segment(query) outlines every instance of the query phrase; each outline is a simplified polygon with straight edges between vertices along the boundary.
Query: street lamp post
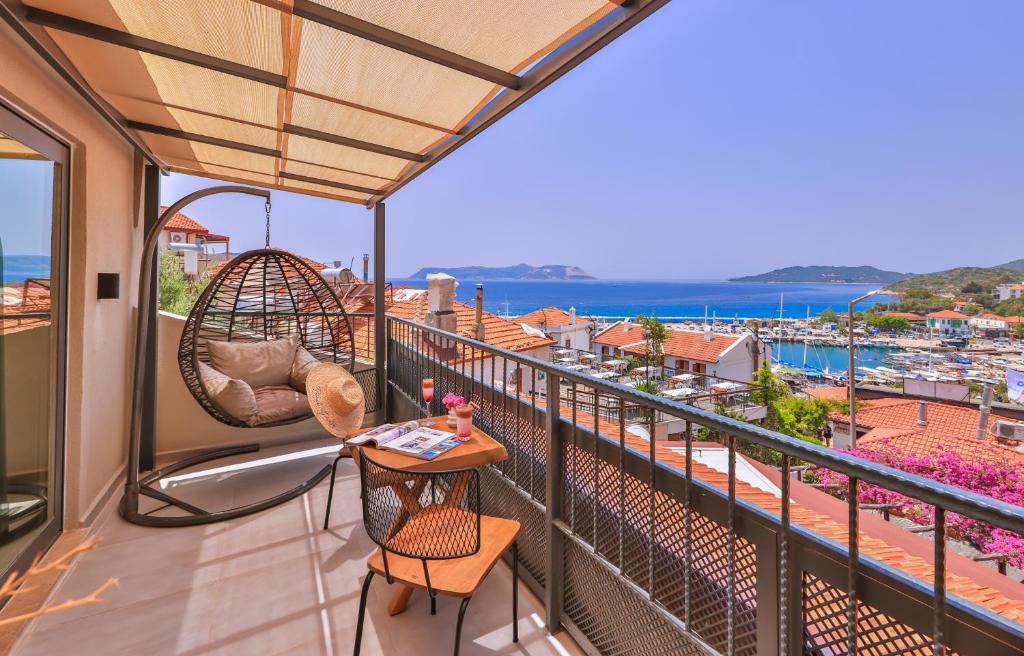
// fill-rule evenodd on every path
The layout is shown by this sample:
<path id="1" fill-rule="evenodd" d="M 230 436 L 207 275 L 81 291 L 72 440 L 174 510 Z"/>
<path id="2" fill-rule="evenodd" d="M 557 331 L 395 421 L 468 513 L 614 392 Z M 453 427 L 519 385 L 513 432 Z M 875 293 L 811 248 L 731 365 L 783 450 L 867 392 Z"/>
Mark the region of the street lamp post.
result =
<path id="1" fill-rule="evenodd" d="M 855 358 L 854 351 L 854 306 L 859 303 L 879 293 L 882 290 L 874 290 L 850 301 L 848 307 L 848 370 L 849 392 L 849 402 L 850 406 L 849 410 L 850 420 L 849 431 L 851 448 L 856 447 L 856 430 L 855 383 L 854 362 Z"/>

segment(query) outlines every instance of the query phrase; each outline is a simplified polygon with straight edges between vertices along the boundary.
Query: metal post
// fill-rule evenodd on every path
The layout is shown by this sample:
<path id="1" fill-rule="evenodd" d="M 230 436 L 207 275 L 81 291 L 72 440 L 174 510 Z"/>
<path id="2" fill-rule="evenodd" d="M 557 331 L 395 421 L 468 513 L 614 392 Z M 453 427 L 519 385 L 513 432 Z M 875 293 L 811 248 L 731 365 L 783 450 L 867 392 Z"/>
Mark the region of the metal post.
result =
<path id="1" fill-rule="evenodd" d="M 143 383 L 144 391 L 142 399 L 142 427 L 138 468 L 143 471 L 154 469 L 155 455 L 156 380 L 157 354 L 157 329 L 148 330 L 145 348 L 146 368 Z M 144 196 L 143 219 L 144 231 L 148 232 L 160 220 L 160 172 L 157 166 L 147 165 L 144 170 Z M 150 299 L 157 299 L 159 292 L 159 261 L 155 258 L 151 266 Z M 148 308 L 139 308 L 139 312 L 147 311 L 149 326 L 157 327 L 158 315 L 157 302 L 151 302 Z"/>
<path id="2" fill-rule="evenodd" d="M 546 379 L 546 435 L 548 444 L 546 478 L 545 528 L 548 546 L 546 561 L 547 578 L 545 588 L 546 623 L 548 632 L 552 634 L 560 629 L 560 612 L 562 607 L 563 577 L 563 548 L 561 531 L 555 526 L 555 521 L 561 518 L 562 466 L 562 450 L 559 438 L 560 408 L 560 375 L 549 372 Z"/>
<path id="3" fill-rule="evenodd" d="M 848 371 L 850 415 L 850 424 L 849 428 L 850 444 L 850 448 L 856 447 L 856 411 L 855 402 L 856 400 L 854 362 L 855 358 L 854 351 L 854 306 L 858 303 L 876 294 L 882 290 L 874 290 L 850 301 L 848 307 Z"/>
<path id="4" fill-rule="evenodd" d="M 384 420 L 389 419 L 389 406 L 387 397 L 386 374 L 386 318 L 385 297 L 385 206 L 383 202 L 379 202 L 374 205 L 374 333 L 375 337 L 374 362 L 376 373 L 376 385 L 378 401 L 383 412 Z"/>

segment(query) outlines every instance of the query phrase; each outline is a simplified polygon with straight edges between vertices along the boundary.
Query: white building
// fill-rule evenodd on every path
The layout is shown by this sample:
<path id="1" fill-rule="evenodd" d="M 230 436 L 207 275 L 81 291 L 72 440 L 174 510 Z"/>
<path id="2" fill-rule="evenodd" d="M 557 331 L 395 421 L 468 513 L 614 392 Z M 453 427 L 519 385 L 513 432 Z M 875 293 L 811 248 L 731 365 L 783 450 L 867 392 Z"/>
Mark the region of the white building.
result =
<path id="1" fill-rule="evenodd" d="M 999 301 L 1003 301 L 1012 299 L 1021 298 L 1024 294 L 1024 283 L 1019 283 L 1015 284 L 1001 284 L 996 287 L 996 296 Z"/>
<path id="2" fill-rule="evenodd" d="M 594 322 L 587 320 L 579 320 L 574 307 L 570 307 L 568 312 L 556 307 L 546 307 L 518 317 L 517 321 L 539 330 L 554 340 L 559 347 L 586 350 L 592 350 L 593 333 L 595 328 Z"/>
<path id="3" fill-rule="evenodd" d="M 709 330 L 700 331 L 668 328 L 663 348 L 664 358 L 663 366 L 679 373 L 688 372 L 744 382 L 752 382 L 757 366 L 771 356 L 764 344 L 752 334 L 721 334 Z M 623 321 L 612 325 L 595 337 L 595 349 L 600 355 L 641 357 L 646 353 L 643 326 L 629 321 Z"/>

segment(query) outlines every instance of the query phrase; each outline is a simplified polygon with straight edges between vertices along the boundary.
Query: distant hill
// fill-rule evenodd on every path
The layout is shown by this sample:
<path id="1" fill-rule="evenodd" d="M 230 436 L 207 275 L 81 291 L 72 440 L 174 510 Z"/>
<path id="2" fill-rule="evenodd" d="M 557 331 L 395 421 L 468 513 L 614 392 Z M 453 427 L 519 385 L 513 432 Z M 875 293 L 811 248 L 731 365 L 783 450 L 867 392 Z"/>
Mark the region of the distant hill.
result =
<path id="1" fill-rule="evenodd" d="M 424 267 L 409 277 L 415 279 L 422 279 L 432 273 L 446 273 L 460 280 L 584 280 L 595 279 L 590 274 L 578 267 L 558 264 L 554 265 L 533 266 L 526 264 L 519 264 L 513 266 L 503 267 L 468 266 L 464 267 Z"/>
<path id="2" fill-rule="evenodd" d="M 767 273 L 730 279 L 735 282 L 815 283 L 850 283 L 873 284 L 889 284 L 909 277 L 913 274 L 882 270 L 871 266 L 858 266 L 854 267 L 840 266 L 792 266 L 771 271 Z"/>
<path id="3" fill-rule="evenodd" d="M 968 283 L 975 283 L 985 290 L 991 290 L 1000 284 L 1018 282 L 1024 279 L 1024 260 L 1017 260 L 997 267 L 960 267 L 928 274 L 914 276 L 887 286 L 890 291 L 903 292 L 913 290 L 922 290 L 934 293 L 959 293 Z"/>

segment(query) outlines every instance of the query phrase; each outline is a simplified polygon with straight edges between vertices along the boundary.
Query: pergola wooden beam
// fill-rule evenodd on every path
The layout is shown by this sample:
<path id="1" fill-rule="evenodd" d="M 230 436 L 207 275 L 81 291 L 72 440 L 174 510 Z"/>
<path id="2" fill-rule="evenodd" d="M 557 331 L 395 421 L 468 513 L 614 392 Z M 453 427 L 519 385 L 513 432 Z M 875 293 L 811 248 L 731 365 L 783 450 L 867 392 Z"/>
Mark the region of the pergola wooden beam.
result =
<path id="1" fill-rule="evenodd" d="M 316 177 L 308 176 L 283 171 L 278 174 L 279 178 L 328 186 L 364 194 L 371 195 L 381 193 L 381 190 L 343 183 Z"/>
<path id="2" fill-rule="evenodd" d="M 424 162 L 427 158 L 421 154 L 363 141 L 291 124 L 285 123 L 282 128 L 285 133 L 350 147 L 368 151 L 416 162 Z"/>
<path id="3" fill-rule="evenodd" d="M 495 67 L 485 64 L 416 39 L 307 0 L 294 0 L 293 15 L 300 17 L 352 35 L 464 73 L 475 77 L 489 81 L 509 89 L 519 89 L 522 83 L 522 78 Z"/>
<path id="4" fill-rule="evenodd" d="M 283 75 L 273 73 L 234 62 L 149 39 L 103 26 L 28 6 L 26 16 L 28 21 L 46 27 L 75 34 L 115 45 L 140 51 L 179 61 L 196 66 L 263 83 L 280 88 L 286 88 L 287 78 Z"/>
<path id="5" fill-rule="evenodd" d="M 277 158 L 282 156 L 280 150 L 233 141 L 156 125 L 129 120 L 125 123 L 129 128 L 139 131 L 208 144 Z"/>

